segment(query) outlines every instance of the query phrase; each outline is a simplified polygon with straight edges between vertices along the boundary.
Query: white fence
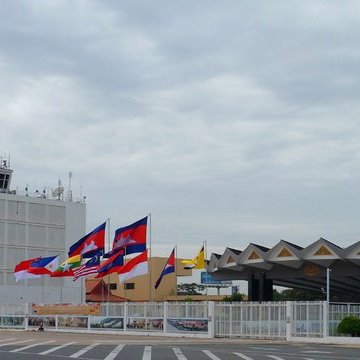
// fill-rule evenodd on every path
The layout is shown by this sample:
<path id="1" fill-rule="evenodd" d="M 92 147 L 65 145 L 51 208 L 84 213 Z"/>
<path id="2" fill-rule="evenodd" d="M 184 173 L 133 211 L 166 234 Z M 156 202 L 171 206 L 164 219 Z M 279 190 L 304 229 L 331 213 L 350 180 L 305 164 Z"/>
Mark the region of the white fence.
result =
<path id="1" fill-rule="evenodd" d="M 263 303 L 253 302 L 228 303 L 220 302 L 187 302 L 141 303 L 101 304 L 100 309 L 100 314 L 96 316 L 58 315 L 40 316 L 32 312 L 32 307 L 27 305 L 0 305 L 0 328 L 13 328 L 26 329 L 37 328 L 42 321 L 46 330 L 67 331 L 100 332 L 164 335 L 172 336 L 211 337 L 272 339 L 324 338 L 328 336 L 338 336 L 336 329 L 341 320 L 348 315 L 360 316 L 360 304 L 331 304 L 328 311 L 327 302 L 267 302 Z"/>

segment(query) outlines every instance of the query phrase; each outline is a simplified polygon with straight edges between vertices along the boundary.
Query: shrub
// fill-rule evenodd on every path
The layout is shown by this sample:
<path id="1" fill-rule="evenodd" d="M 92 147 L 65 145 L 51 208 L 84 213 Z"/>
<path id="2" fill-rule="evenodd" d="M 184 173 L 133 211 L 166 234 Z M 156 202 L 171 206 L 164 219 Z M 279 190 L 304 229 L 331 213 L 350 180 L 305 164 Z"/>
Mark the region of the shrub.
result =
<path id="1" fill-rule="evenodd" d="M 343 319 L 338 326 L 338 332 L 341 334 L 345 334 L 353 336 L 360 336 L 360 318 L 353 316 L 348 316 Z"/>

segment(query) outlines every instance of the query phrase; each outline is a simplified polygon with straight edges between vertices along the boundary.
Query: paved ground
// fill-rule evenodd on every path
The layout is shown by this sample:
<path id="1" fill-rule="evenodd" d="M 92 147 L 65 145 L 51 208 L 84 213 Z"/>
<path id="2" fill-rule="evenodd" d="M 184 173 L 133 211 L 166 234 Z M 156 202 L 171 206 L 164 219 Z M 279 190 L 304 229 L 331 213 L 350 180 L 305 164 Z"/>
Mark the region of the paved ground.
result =
<path id="1" fill-rule="evenodd" d="M 253 341 L 229 339 L 199 339 L 117 335 L 83 334 L 46 332 L 0 331 L 0 360 L 7 360 L 68 360 L 72 359 L 95 360 L 178 360 L 293 360 L 360 360 L 360 348 L 329 345 L 305 344 L 289 344 L 284 342 L 266 341 Z"/>

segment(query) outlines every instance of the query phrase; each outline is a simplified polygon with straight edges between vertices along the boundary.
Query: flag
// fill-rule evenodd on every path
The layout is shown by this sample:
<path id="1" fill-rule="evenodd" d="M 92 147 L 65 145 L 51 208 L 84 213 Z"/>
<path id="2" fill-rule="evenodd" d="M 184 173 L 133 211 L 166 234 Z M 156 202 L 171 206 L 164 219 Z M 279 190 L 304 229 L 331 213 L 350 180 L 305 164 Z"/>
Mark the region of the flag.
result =
<path id="1" fill-rule="evenodd" d="M 34 262 L 40 259 L 40 257 L 36 258 L 25 260 L 16 265 L 14 270 L 14 274 L 16 281 L 36 278 L 40 278 L 42 276 L 34 274 L 28 272 L 28 270 L 33 262 Z"/>
<path id="2" fill-rule="evenodd" d="M 105 232 L 106 222 L 105 222 L 86 235 L 70 247 L 68 254 L 69 258 L 70 258 L 76 255 L 82 255 L 83 258 L 91 258 L 100 250 L 104 250 L 105 238 Z"/>
<path id="3" fill-rule="evenodd" d="M 69 258 L 60 265 L 55 271 L 50 274 L 50 277 L 59 277 L 74 276 L 74 274 L 73 269 L 78 267 L 81 266 L 81 262 L 82 258 L 81 255 L 77 255 Z"/>
<path id="4" fill-rule="evenodd" d="M 131 278 L 146 274 L 148 273 L 148 271 L 147 250 L 144 251 L 144 252 L 128 261 L 127 263 L 118 270 L 119 278 L 119 282 L 123 282 Z"/>
<path id="5" fill-rule="evenodd" d="M 155 288 L 156 290 L 159 286 L 161 282 L 163 277 L 168 274 L 175 272 L 175 248 L 174 248 L 171 253 L 158 279 L 155 284 Z"/>
<path id="6" fill-rule="evenodd" d="M 184 269 L 204 269 L 206 266 L 205 259 L 205 255 L 204 246 L 202 246 L 202 247 L 198 254 L 194 259 L 190 260 L 184 260 L 180 262 L 185 265 Z"/>
<path id="7" fill-rule="evenodd" d="M 124 250 L 120 250 L 117 252 L 100 265 L 100 266 L 97 271 L 98 275 L 97 274 L 96 278 L 101 278 L 109 274 L 117 271 L 123 266 L 124 262 Z"/>
<path id="8" fill-rule="evenodd" d="M 39 260 L 32 262 L 28 270 L 30 273 L 38 275 L 49 275 L 59 267 L 59 258 L 57 255 L 55 256 L 40 258 Z"/>
<path id="9" fill-rule="evenodd" d="M 146 251 L 146 244 L 147 222 L 147 217 L 146 217 L 132 224 L 125 227 L 120 228 L 115 231 L 115 235 L 113 243 L 113 252 L 120 248 L 125 248 L 125 255 L 140 252 Z"/>
<path id="10" fill-rule="evenodd" d="M 80 277 L 89 275 L 94 274 L 96 274 L 98 269 L 100 265 L 100 257 L 103 251 L 99 251 L 98 253 L 84 264 L 78 268 L 74 269 L 74 276 L 73 281 L 75 281 Z"/>

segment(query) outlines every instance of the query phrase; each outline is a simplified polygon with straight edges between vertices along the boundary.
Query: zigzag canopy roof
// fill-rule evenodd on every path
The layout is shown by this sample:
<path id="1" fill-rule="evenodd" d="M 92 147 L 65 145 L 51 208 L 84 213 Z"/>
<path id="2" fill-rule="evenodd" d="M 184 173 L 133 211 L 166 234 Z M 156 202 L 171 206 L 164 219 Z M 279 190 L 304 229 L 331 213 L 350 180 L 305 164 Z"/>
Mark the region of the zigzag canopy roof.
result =
<path id="1" fill-rule="evenodd" d="M 209 261 L 208 270 L 215 278 L 225 280 L 248 280 L 250 276 L 259 277 L 263 275 L 272 280 L 274 285 L 313 290 L 319 290 L 326 288 L 327 267 L 331 270 L 330 275 L 330 290 L 341 299 L 350 298 L 360 300 L 360 241 L 346 248 L 342 248 L 323 238 L 321 238 L 304 248 L 286 241 L 282 239 L 270 249 L 256 244 L 250 243 L 244 250 L 238 250 L 227 248 L 217 261 Z"/>

